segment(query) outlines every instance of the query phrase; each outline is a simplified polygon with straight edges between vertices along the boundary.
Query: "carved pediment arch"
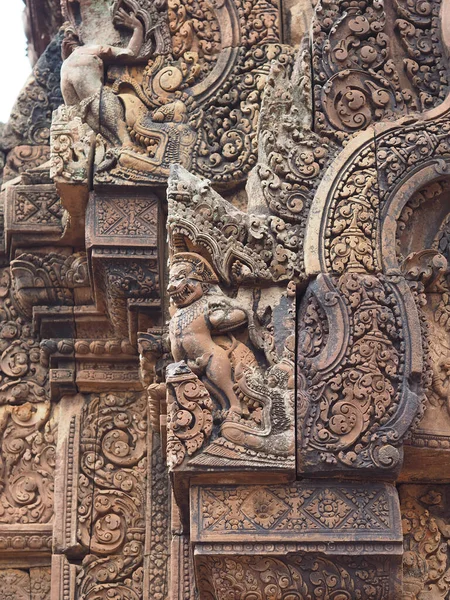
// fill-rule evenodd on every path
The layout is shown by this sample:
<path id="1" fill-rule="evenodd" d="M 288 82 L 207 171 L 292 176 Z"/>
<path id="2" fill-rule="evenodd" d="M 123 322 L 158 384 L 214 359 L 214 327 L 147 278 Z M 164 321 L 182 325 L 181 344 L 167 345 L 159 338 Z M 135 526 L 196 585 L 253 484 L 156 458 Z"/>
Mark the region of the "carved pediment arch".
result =
<path id="1" fill-rule="evenodd" d="M 342 364 L 335 369 L 331 396 L 327 392 L 327 369 L 316 365 L 317 357 L 304 356 L 299 349 L 306 381 L 306 396 L 311 393 L 305 409 L 305 389 L 299 394 L 305 421 L 301 428 L 302 448 L 299 452 L 300 471 L 314 469 L 340 473 L 347 466 L 387 470 L 400 468 L 402 441 L 423 413 L 423 404 L 430 377 L 446 386 L 447 374 L 429 374 L 427 330 L 421 304 L 421 280 L 436 281 L 446 271 L 446 258 L 438 254 L 446 239 L 435 239 L 447 221 L 448 203 L 440 186 L 447 176 L 449 156 L 449 125 L 446 102 L 440 108 L 413 119 L 372 127 L 351 139 L 324 174 L 311 205 L 305 232 L 305 267 L 307 276 L 326 279 L 343 300 L 349 315 L 349 342 Z M 427 208 L 433 212 L 433 217 L 416 217 L 416 224 L 420 231 L 415 242 L 416 253 L 408 257 L 398 255 L 398 232 L 404 224 L 406 207 L 420 190 L 431 198 Z M 367 376 L 374 386 L 378 380 L 378 400 L 383 389 L 386 396 L 385 406 L 378 411 L 376 404 L 364 405 L 370 395 Z M 376 321 L 393 318 L 395 334 L 372 323 L 368 330 L 364 315 L 366 309 Z M 372 354 L 358 357 L 360 343 L 372 349 Z M 390 374 L 384 361 L 390 354 L 396 366 Z M 308 327 L 300 318 L 300 338 Z M 385 356 L 376 355 L 375 347 L 384 348 Z M 318 301 L 322 309 L 328 304 L 328 297 Z M 440 306 L 438 315 L 445 313 L 445 307 Z M 326 343 L 338 343 L 327 341 L 320 350 L 326 353 Z M 414 232 L 410 230 L 408 239 L 414 238 Z M 396 371 L 391 384 L 386 383 Z M 424 250 L 431 242 L 430 252 Z M 366 337 L 376 334 L 371 341 Z M 441 385 L 440 393 L 446 395 Z"/>

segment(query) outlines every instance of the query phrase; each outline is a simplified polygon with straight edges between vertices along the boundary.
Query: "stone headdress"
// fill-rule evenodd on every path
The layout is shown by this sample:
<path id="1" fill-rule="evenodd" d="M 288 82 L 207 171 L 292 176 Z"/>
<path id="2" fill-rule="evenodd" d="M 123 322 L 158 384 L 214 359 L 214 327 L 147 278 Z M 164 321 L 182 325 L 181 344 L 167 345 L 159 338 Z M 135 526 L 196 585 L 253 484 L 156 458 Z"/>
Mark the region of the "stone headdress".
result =
<path id="1" fill-rule="evenodd" d="M 204 283 L 215 284 L 219 283 L 218 277 L 209 263 L 203 257 L 198 254 L 190 252 L 181 252 L 174 255 L 171 260 L 171 266 L 181 263 L 189 263 L 192 267 L 192 271 L 190 275 L 190 278 Z"/>

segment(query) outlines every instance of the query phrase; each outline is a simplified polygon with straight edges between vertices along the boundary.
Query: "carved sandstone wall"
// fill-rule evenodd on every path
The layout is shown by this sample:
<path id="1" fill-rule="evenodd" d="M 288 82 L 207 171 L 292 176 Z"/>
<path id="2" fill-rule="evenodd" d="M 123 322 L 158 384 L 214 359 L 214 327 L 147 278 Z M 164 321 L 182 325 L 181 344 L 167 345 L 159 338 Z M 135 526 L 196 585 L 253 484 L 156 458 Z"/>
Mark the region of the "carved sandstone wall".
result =
<path id="1" fill-rule="evenodd" d="M 449 9 L 441 0 L 277 2 L 270 0 L 62 0 L 60 4 L 30 0 L 26 2 L 30 57 L 37 62 L 1 134 L 0 266 L 0 600 L 444 600 L 450 598 L 450 461 L 450 228 Z"/>

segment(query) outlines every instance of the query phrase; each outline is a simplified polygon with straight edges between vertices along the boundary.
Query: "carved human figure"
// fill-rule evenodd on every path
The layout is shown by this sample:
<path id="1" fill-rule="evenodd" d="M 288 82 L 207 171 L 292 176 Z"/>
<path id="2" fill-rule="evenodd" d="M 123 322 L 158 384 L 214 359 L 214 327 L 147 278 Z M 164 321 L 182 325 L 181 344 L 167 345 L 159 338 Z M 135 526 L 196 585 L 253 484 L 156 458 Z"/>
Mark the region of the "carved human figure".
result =
<path id="1" fill-rule="evenodd" d="M 247 318 L 245 311 L 240 308 L 217 287 L 218 279 L 210 265 L 198 254 L 184 252 L 174 256 L 170 270 L 168 292 L 175 308 L 170 324 L 169 333 L 172 353 L 175 361 L 185 361 L 192 370 L 202 376 L 205 385 L 221 404 L 222 408 L 240 414 L 242 411 L 240 402 L 233 388 L 234 384 L 230 354 L 240 348 L 248 353 L 248 349 L 230 335 L 228 344 L 215 341 L 212 337 L 228 334 L 246 324 Z"/>
<path id="2" fill-rule="evenodd" d="M 83 118 L 93 130 L 102 134 L 108 142 L 114 146 L 132 146 L 124 118 L 124 110 L 120 99 L 108 88 L 104 87 L 104 67 L 110 62 L 117 60 L 123 62 L 137 57 L 142 46 L 144 37 L 144 26 L 134 13 L 127 13 L 123 8 L 119 8 L 114 17 L 114 24 L 120 26 L 131 29 L 133 33 L 127 47 L 123 48 L 108 45 L 82 44 L 74 28 L 70 25 L 66 25 L 62 48 L 63 64 L 61 70 L 61 90 L 65 104 L 71 106 L 80 106 L 80 110 L 83 114 Z"/>
<path id="3" fill-rule="evenodd" d="M 435 366 L 433 374 L 432 387 L 433 390 L 440 400 L 446 407 L 450 415 L 450 360 L 444 360 Z"/>

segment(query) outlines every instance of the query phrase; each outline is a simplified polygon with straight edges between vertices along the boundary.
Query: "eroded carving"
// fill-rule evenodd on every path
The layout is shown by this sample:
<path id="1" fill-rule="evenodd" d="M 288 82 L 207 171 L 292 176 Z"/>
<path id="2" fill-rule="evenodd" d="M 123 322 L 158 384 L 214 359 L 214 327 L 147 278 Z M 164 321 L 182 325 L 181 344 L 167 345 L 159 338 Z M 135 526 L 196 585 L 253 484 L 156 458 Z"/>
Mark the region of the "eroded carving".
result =
<path id="1" fill-rule="evenodd" d="M 189 463 L 198 464 L 213 459 L 214 454 L 235 461 L 240 461 L 239 453 L 249 455 L 248 450 L 258 451 L 258 459 L 264 460 L 264 454 L 273 463 L 275 455 L 284 456 L 288 467 L 292 449 L 292 428 L 293 356 L 289 338 L 277 348 L 274 335 L 257 328 L 256 315 L 242 308 L 242 303 L 227 296 L 218 286 L 219 280 L 210 264 L 199 254 L 183 252 L 172 257 L 168 290 L 174 305 L 169 331 L 172 355 L 178 363 L 169 368 L 167 382 L 169 389 L 168 407 L 169 463 L 175 466 L 182 462 L 186 454 L 190 455 L 202 447 L 211 435 L 213 420 L 221 422 L 219 439 L 209 446 L 204 455 Z M 292 307 L 293 293 L 288 292 L 277 301 L 288 311 L 285 322 L 278 325 L 287 329 L 293 317 Z M 267 353 L 268 367 L 265 371 L 254 353 L 259 348 Z M 260 299 L 262 306 L 271 298 Z M 245 303 L 250 306 L 249 297 Z"/>
<path id="2" fill-rule="evenodd" d="M 448 485 L 432 486 L 406 485 L 400 487 L 400 494 L 404 540 L 403 572 L 404 582 L 404 599 L 409 600 L 415 600 L 425 595 L 438 599 L 446 597 L 450 588 L 450 571 L 448 547 L 447 542 L 450 534 L 447 503 L 448 495 Z"/>

